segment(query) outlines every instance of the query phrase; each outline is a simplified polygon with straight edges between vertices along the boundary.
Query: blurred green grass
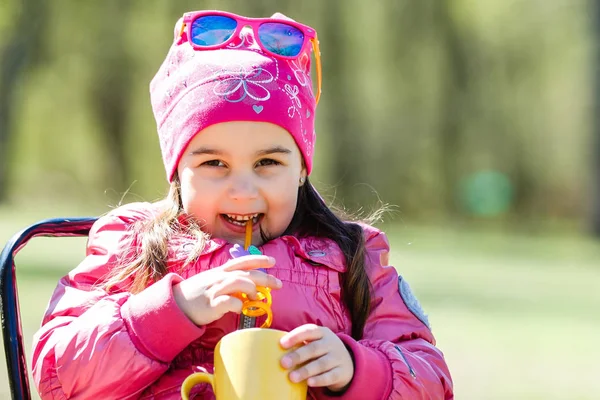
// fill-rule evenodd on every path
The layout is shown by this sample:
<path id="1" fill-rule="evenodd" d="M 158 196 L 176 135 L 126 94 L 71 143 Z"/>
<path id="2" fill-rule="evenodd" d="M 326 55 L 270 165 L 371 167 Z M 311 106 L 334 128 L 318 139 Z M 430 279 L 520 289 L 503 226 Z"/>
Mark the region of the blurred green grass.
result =
<path id="1" fill-rule="evenodd" d="M 417 226 L 394 224 L 386 228 L 392 247 L 392 262 L 409 282 L 429 315 L 439 346 L 445 354 L 455 380 L 456 399 L 595 399 L 600 391 L 600 382 L 595 375 L 600 352 L 595 341 L 600 331 L 600 243 L 574 234 L 539 233 L 535 235 L 496 233 L 484 230 Z M 24 333 L 29 363 L 32 336 L 38 327 L 47 302 L 57 280 L 83 257 L 85 239 L 66 238 L 62 239 L 38 238 L 33 240 L 17 257 L 17 271 Z M 67 208 L 61 209 L 30 209 L 26 212 L 0 207 L 0 243 L 4 244 L 14 232 L 40 219 L 56 216 L 87 216 L 106 211 L 91 207 Z M 0 398 L 9 398 L 5 363 L 3 359 L 0 368 Z"/>

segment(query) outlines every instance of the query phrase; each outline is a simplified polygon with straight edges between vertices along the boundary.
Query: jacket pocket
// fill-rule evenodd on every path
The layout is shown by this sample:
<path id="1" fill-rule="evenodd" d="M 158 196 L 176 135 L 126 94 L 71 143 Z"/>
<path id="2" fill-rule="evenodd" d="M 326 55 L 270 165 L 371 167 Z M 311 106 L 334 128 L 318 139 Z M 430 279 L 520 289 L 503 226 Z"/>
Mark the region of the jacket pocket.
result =
<path id="1" fill-rule="evenodd" d="M 396 349 L 400 354 L 404 362 L 407 366 L 409 370 L 410 375 L 414 378 L 416 378 L 416 374 L 409 363 L 404 354 L 399 346 L 395 345 L 394 346 Z"/>

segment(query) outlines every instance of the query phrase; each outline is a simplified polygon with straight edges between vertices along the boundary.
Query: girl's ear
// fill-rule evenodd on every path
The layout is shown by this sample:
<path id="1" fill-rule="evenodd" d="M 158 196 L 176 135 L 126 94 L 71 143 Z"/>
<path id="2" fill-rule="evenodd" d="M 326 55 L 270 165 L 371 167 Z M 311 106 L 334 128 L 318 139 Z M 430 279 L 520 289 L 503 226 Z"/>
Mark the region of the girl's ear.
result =
<path id="1" fill-rule="evenodd" d="M 300 175 L 299 182 L 299 187 L 304 185 L 307 175 L 306 170 L 303 166 L 303 168 Z"/>

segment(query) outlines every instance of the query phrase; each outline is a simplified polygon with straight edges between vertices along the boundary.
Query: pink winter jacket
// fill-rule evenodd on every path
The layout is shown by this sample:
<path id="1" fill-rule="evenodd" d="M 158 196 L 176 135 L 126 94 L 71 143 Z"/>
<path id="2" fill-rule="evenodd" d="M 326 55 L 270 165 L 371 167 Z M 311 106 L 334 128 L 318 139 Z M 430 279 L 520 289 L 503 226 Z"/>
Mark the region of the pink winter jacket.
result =
<path id="1" fill-rule="evenodd" d="M 220 338 L 238 328 L 239 315 L 232 313 L 206 326 L 195 326 L 179 309 L 173 298 L 171 286 L 197 273 L 221 265 L 230 259 L 230 244 L 218 239 L 209 241 L 198 259 L 186 269 L 182 267 L 192 243 L 190 239 L 183 237 L 170 243 L 169 274 L 138 294 L 132 295 L 122 288 L 108 293 L 98 287 L 116 261 L 116 255 L 126 240 L 128 227 L 137 220 L 151 218 L 158 206 L 147 203 L 135 203 L 118 208 L 97 221 L 90 232 L 86 257 L 80 265 L 59 281 L 44 317 L 42 327 L 35 335 L 33 347 L 33 377 L 42 399 L 178 399 L 182 382 L 191 373 L 203 369 L 212 372 L 213 350 Z M 301 325 L 311 323 L 327 327 L 337 334 L 350 350 L 355 363 L 355 375 L 347 391 L 334 397 L 348 399 L 453 399 L 452 382 L 447 366 L 422 315 L 406 295 L 401 296 L 400 289 L 404 284 L 394 268 L 388 265 L 389 244 L 384 233 L 365 225 L 367 271 L 373 286 L 373 309 L 364 329 L 364 336 L 359 342 L 350 337 L 350 318 L 340 300 L 339 273 L 345 270 L 345 260 L 338 246 L 330 240 L 284 236 L 260 246 L 262 253 L 276 258 L 276 265 L 268 271 L 283 282 L 283 288 L 273 291 L 273 328 L 288 331 Z M 196 399 L 214 399 L 209 385 L 198 385 L 193 393 Z M 327 399 L 335 396 L 322 389 L 310 389 L 309 398 Z"/>

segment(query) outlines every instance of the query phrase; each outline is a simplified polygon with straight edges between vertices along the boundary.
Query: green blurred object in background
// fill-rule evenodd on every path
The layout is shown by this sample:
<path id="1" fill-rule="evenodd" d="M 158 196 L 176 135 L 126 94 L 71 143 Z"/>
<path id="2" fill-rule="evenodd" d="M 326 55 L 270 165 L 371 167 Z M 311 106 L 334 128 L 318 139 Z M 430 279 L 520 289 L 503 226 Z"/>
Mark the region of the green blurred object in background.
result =
<path id="1" fill-rule="evenodd" d="M 480 171 L 464 178 L 460 186 L 460 197 L 462 205 L 468 212 L 477 216 L 488 217 L 496 217 L 509 211 L 513 200 L 513 187 L 509 178 L 503 173 L 496 171 Z"/>

